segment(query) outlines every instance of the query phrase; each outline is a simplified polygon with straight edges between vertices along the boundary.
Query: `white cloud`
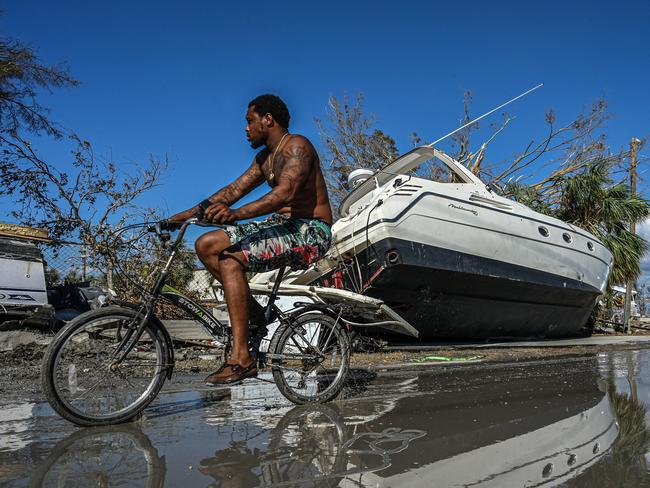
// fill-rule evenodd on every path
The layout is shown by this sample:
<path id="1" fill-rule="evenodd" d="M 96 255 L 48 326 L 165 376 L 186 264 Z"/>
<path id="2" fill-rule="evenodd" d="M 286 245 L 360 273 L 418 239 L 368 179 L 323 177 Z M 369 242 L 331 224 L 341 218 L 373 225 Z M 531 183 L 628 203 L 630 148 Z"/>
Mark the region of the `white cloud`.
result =
<path id="1" fill-rule="evenodd" d="M 640 235 L 645 239 L 649 241 L 650 241 L 650 218 L 643 222 L 638 225 L 637 232 Z"/>

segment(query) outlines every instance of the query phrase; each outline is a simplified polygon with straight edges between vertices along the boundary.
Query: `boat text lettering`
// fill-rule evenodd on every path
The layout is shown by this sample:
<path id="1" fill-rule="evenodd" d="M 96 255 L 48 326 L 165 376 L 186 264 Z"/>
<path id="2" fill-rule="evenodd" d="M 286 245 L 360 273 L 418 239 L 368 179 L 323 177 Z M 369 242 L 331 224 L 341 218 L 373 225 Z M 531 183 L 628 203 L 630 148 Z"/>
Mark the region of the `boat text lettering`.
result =
<path id="1" fill-rule="evenodd" d="M 478 213 L 476 210 L 470 209 L 451 203 L 447 206 L 451 208 L 452 208 L 469 212 L 473 213 L 476 217 L 478 214 Z"/>

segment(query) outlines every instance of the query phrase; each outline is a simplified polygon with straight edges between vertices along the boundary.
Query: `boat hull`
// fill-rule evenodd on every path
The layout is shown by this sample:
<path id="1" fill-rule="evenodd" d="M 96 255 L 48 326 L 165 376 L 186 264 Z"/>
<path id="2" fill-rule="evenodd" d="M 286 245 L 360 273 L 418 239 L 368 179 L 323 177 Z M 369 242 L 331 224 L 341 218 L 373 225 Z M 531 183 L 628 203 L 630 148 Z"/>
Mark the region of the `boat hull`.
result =
<path id="1" fill-rule="evenodd" d="M 341 217 L 333 226 L 333 245 L 326 259 L 309 271 L 292 279 L 294 284 L 317 284 L 346 289 L 380 299 L 419 331 L 420 337 L 459 339 L 542 337 L 568 337 L 590 333 L 587 324 L 597 299 L 605 289 L 613 261 L 611 253 L 596 236 L 574 225 L 534 211 L 526 206 L 497 194 L 460 163 L 432 148 L 420 147 L 390 164 L 374 177 L 352 191 L 341 205 Z M 411 173 L 426 162 L 424 172 Z"/>
<path id="2" fill-rule="evenodd" d="M 519 337 L 568 337 L 588 333 L 586 325 L 601 290 L 581 281 L 514 264 L 415 242 L 386 237 L 358 255 L 366 285 L 364 294 L 383 300 L 419 331 L 421 337 L 433 338 L 468 339 Z"/>

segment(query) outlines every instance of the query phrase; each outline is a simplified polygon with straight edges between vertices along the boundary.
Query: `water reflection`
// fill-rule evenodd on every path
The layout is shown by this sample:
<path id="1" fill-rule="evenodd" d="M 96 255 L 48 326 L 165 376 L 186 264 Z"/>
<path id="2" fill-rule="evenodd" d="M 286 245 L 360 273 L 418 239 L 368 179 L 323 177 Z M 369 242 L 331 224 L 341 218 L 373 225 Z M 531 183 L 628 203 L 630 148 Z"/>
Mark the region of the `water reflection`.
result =
<path id="1" fill-rule="evenodd" d="M 290 408 L 264 408 L 263 391 L 239 389 L 231 395 L 238 400 L 195 403 L 174 396 L 164 399 L 163 409 L 143 423 L 145 431 L 136 425 L 119 428 L 81 430 L 57 444 L 33 476 L 32 486 L 162 486 L 166 480 L 171 485 L 226 487 L 271 486 L 560 486 L 648 486 L 645 455 L 650 445 L 650 435 L 645 422 L 646 410 L 639 398 L 648 393 L 644 384 L 637 389 L 639 372 L 648 372 L 648 365 L 632 357 L 629 368 L 625 357 L 590 357 L 556 363 L 496 367 L 488 373 L 476 368 L 451 369 L 440 374 L 376 379 L 363 396 L 337 403 Z M 233 407 L 251 406 L 247 413 L 228 418 Z M 179 403 L 182 414 L 173 415 L 175 403 Z"/>
<path id="2" fill-rule="evenodd" d="M 103 427 L 83 429 L 69 436 L 55 446 L 46 460 L 38 467 L 31 480 L 30 487 L 78 487 L 141 486 L 149 488 L 156 488 L 164 486 L 166 471 L 165 458 L 161 457 L 149 438 L 138 426 L 131 424 L 124 426 Z"/>
<path id="3" fill-rule="evenodd" d="M 291 485 L 335 486 L 340 481 L 353 475 L 381 470 L 391 466 L 391 455 L 408 449 L 411 442 L 426 435 L 425 431 L 414 429 L 387 428 L 380 432 L 351 433 L 337 405 L 315 405 L 294 408 L 284 416 L 272 432 L 270 442 L 265 450 L 251 450 L 242 442 L 233 442 L 228 448 L 217 451 L 214 456 L 201 460 L 199 471 L 214 478 L 216 482 L 209 486 L 220 487 L 269 486 L 275 487 Z"/>
<path id="4" fill-rule="evenodd" d="M 650 376 L 650 356 L 648 350 L 630 350 L 599 355 L 599 368 L 607 388 L 619 426 L 619 435 L 612 448 L 598 464 L 574 480 L 569 486 L 606 486 L 629 487 L 650 486 L 650 474 L 648 470 L 648 457 L 650 453 L 650 430 L 648 426 L 648 405 L 649 395 L 648 380 Z"/>

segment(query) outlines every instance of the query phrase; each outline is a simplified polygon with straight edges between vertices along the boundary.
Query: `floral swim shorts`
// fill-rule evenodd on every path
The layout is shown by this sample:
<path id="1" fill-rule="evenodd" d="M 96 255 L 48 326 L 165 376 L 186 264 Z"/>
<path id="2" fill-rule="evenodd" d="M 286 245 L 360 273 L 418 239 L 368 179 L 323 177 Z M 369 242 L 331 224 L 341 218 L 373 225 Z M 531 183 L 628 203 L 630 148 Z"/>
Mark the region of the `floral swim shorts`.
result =
<path id="1" fill-rule="evenodd" d="M 242 251 L 248 262 L 248 270 L 255 272 L 265 272 L 289 265 L 292 269 L 305 269 L 310 265 L 323 257 L 330 247 L 332 235 L 330 226 L 322 220 L 303 218 L 291 218 L 278 214 L 274 214 L 265 220 L 249 222 L 235 226 L 228 226 L 224 228 L 232 244 L 239 244 Z"/>

